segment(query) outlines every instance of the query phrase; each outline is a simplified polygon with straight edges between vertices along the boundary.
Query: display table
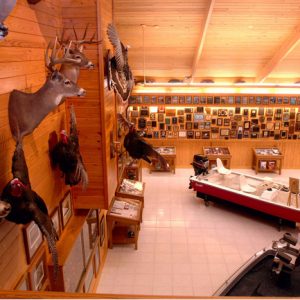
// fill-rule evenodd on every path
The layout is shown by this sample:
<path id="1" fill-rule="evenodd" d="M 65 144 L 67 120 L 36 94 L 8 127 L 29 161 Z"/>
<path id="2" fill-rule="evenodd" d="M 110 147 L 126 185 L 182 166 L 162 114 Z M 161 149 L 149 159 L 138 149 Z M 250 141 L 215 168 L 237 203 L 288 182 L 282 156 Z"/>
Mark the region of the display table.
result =
<path id="1" fill-rule="evenodd" d="M 281 174 L 282 164 L 283 160 L 283 156 L 278 148 L 253 148 L 253 169 L 255 170 L 256 174 L 259 172 L 275 172 L 278 170 L 279 174 Z"/>
<path id="2" fill-rule="evenodd" d="M 113 197 L 108 210 L 107 215 L 108 244 L 109 248 L 113 248 L 113 244 L 135 244 L 135 248 L 137 251 L 137 245 L 140 226 L 142 214 L 142 202 L 138 200 L 131 199 L 118 197 Z"/>
<path id="3" fill-rule="evenodd" d="M 134 180 L 141 181 L 142 179 L 142 166 L 141 160 L 137 160 L 131 164 L 129 162 L 125 163 L 124 169 L 123 171 L 122 178 Z"/>
<path id="4" fill-rule="evenodd" d="M 145 183 L 143 182 L 127 179 L 122 179 L 122 181 L 117 187 L 115 194 L 115 196 L 123 198 L 126 198 L 133 199 L 141 201 L 142 205 L 142 213 L 143 211 L 144 205 L 144 201 Z"/>
<path id="5" fill-rule="evenodd" d="M 230 169 L 231 158 L 232 156 L 228 147 L 210 147 L 207 146 L 203 147 L 203 152 L 206 157 L 207 155 L 207 157 L 209 161 L 209 168 L 211 169 L 212 164 L 216 165 L 216 160 L 218 157 L 222 161 L 224 166 L 229 169 Z"/>
<path id="6" fill-rule="evenodd" d="M 176 147 L 174 146 L 156 146 L 158 147 L 153 147 L 159 154 L 163 156 L 168 163 L 170 168 L 170 171 L 174 173 L 175 175 L 176 157 Z M 150 165 L 149 167 L 150 173 L 153 171 L 164 171 L 166 170 L 162 170 L 160 164 L 156 163 L 158 164 Z"/>

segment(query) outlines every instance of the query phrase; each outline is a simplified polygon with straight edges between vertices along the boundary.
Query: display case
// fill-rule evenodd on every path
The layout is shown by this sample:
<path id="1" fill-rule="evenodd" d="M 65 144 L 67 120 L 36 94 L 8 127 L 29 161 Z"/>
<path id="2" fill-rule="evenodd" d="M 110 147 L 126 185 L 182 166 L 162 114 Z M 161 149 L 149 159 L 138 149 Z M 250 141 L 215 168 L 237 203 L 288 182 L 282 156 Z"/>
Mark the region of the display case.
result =
<path id="1" fill-rule="evenodd" d="M 256 174 L 259 172 L 276 172 L 278 171 L 280 175 L 281 171 L 283 162 L 283 156 L 281 152 L 278 148 L 274 147 L 275 148 L 253 148 L 253 169 L 255 170 Z"/>
<path id="2" fill-rule="evenodd" d="M 126 161 L 125 163 L 123 171 L 122 178 L 140 181 L 142 180 L 142 173 L 141 160 L 139 160 L 132 162 L 133 163 Z"/>
<path id="3" fill-rule="evenodd" d="M 221 146 L 219 147 L 212 147 L 204 146 L 203 148 L 203 152 L 206 157 L 207 155 L 207 157 L 209 161 L 209 167 L 210 169 L 213 165 L 216 166 L 216 159 L 218 158 L 222 160 L 224 166 L 229 169 L 230 168 L 231 158 L 232 156 L 228 147 Z"/>
<path id="4" fill-rule="evenodd" d="M 168 163 L 170 168 L 170 171 L 174 173 L 175 175 L 176 161 L 176 147 L 174 146 L 157 146 L 153 147 L 159 154 L 163 156 Z M 153 171 L 166 171 L 162 169 L 161 170 L 161 166 L 159 162 L 149 165 L 150 174 Z"/>
<path id="5" fill-rule="evenodd" d="M 144 182 L 127 179 L 123 179 L 121 183 L 118 186 L 115 193 L 115 196 L 124 198 L 135 199 L 141 201 L 142 205 L 142 210 L 144 207 L 144 200 L 145 184 Z"/>
<path id="6" fill-rule="evenodd" d="M 142 214 L 142 205 L 141 201 L 132 199 L 117 197 L 113 197 L 107 212 L 107 219 L 108 241 L 109 248 L 112 248 L 114 244 L 134 244 L 136 251 L 138 246 L 138 239 Z"/>

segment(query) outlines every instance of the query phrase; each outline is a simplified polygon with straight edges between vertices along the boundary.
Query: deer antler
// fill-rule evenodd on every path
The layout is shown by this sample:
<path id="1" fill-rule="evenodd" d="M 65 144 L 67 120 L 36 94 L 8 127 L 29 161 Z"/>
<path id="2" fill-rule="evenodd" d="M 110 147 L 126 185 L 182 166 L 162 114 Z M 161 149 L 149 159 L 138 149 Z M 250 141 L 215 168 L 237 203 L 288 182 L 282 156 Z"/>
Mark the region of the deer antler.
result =
<path id="1" fill-rule="evenodd" d="M 97 40 L 94 41 L 94 39 L 96 35 L 96 30 L 90 39 L 86 39 L 87 32 L 88 30 L 89 24 L 87 24 L 85 28 L 83 36 L 81 40 L 78 39 L 78 35 L 77 34 L 74 26 L 73 25 L 73 29 L 76 40 L 72 40 L 73 44 L 81 51 L 83 50 L 81 49 L 80 49 L 83 44 L 98 44 L 102 43 L 102 40 L 99 41 Z"/>
<path id="2" fill-rule="evenodd" d="M 67 57 L 69 53 L 70 48 L 72 43 L 72 41 L 70 41 L 67 49 L 63 57 L 58 59 L 57 54 L 61 48 L 60 46 L 57 51 L 57 47 L 58 39 L 56 36 L 55 40 L 50 57 L 49 58 L 50 41 L 45 52 L 45 63 L 47 68 L 52 72 L 56 71 L 55 70 L 55 65 L 59 64 L 68 63 L 76 64 L 80 64 L 81 61 L 78 59 L 72 59 Z"/>

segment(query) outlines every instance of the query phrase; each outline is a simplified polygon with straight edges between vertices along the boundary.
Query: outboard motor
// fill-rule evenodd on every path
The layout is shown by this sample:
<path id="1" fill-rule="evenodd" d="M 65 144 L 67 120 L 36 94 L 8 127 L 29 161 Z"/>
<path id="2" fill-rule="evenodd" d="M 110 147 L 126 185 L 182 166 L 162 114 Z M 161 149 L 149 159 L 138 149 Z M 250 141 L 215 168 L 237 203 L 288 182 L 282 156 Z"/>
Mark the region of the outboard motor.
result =
<path id="1" fill-rule="evenodd" d="M 195 174 L 195 176 L 197 176 L 202 174 L 203 176 L 208 174 L 209 161 L 207 157 L 201 154 L 198 154 L 194 155 L 193 161 L 191 164 L 193 167 Z M 192 187 L 190 182 L 189 189 L 193 188 Z"/>

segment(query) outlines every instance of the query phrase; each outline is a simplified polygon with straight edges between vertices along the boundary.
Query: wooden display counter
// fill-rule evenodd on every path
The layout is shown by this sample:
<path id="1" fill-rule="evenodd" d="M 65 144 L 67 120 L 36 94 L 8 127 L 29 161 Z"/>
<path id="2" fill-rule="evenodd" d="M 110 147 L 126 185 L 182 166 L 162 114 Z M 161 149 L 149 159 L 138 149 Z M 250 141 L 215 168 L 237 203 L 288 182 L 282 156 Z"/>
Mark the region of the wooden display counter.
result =
<path id="1" fill-rule="evenodd" d="M 279 149 L 274 147 L 275 148 L 253 148 L 253 169 L 255 170 L 256 174 L 259 172 L 274 172 L 278 171 L 281 175 L 281 171 L 283 162 L 283 156 L 280 151 Z"/>
<path id="2" fill-rule="evenodd" d="M 129 244 L 133 243 L 135 246 L 135 250 L 137 250 L 137 245 L 140 227 L 142 216 L 142 205 L 141 201 L 132 199 L 117 197 L 113 197 L 108 210 L 107 215 L 107 219 L 108 241 L 109 248 L 113 248 L 113 244 Z"/>
<path id="3" fill-rule="evenodd" d="M 168 163 L 170 168 L 170 171 L 174 173 L 175 175 L 176 159 L 176 147 L 172 146 L 155 146 L 157 147 L 153 147 L 159 154 L 163 156 Z M 162 170 L 160 165 L 156 164 L 149 166 L 150 173 L 153 171 L 165 171 L 163 170 Z"/>
<path id="4" fill-rule="evenodd" d="M 222 160 L 223 164 L 226 168 L 230 169 L 231 159 L 232 155 L 231 155 L 228 147 L 223 147 L 225 146 L 219 147 L 210 147 L 204 146 L 203 148 L 203 152 L 206 157 L 207 155 L 207 157 L 209 161 L 209 167 L 211 170 L 212 165 L 216 165 L 216 159 L 218 158 Z"/>
<path id="5" fill-rule="evenodd" d="M 138 181 L 142 181 L 142 164 L 141 160 L 137 160 L 131 164 L 129 163 L 125 163 L 124 170 L 123 168 L 122 178 L 134 180 Z"/>

